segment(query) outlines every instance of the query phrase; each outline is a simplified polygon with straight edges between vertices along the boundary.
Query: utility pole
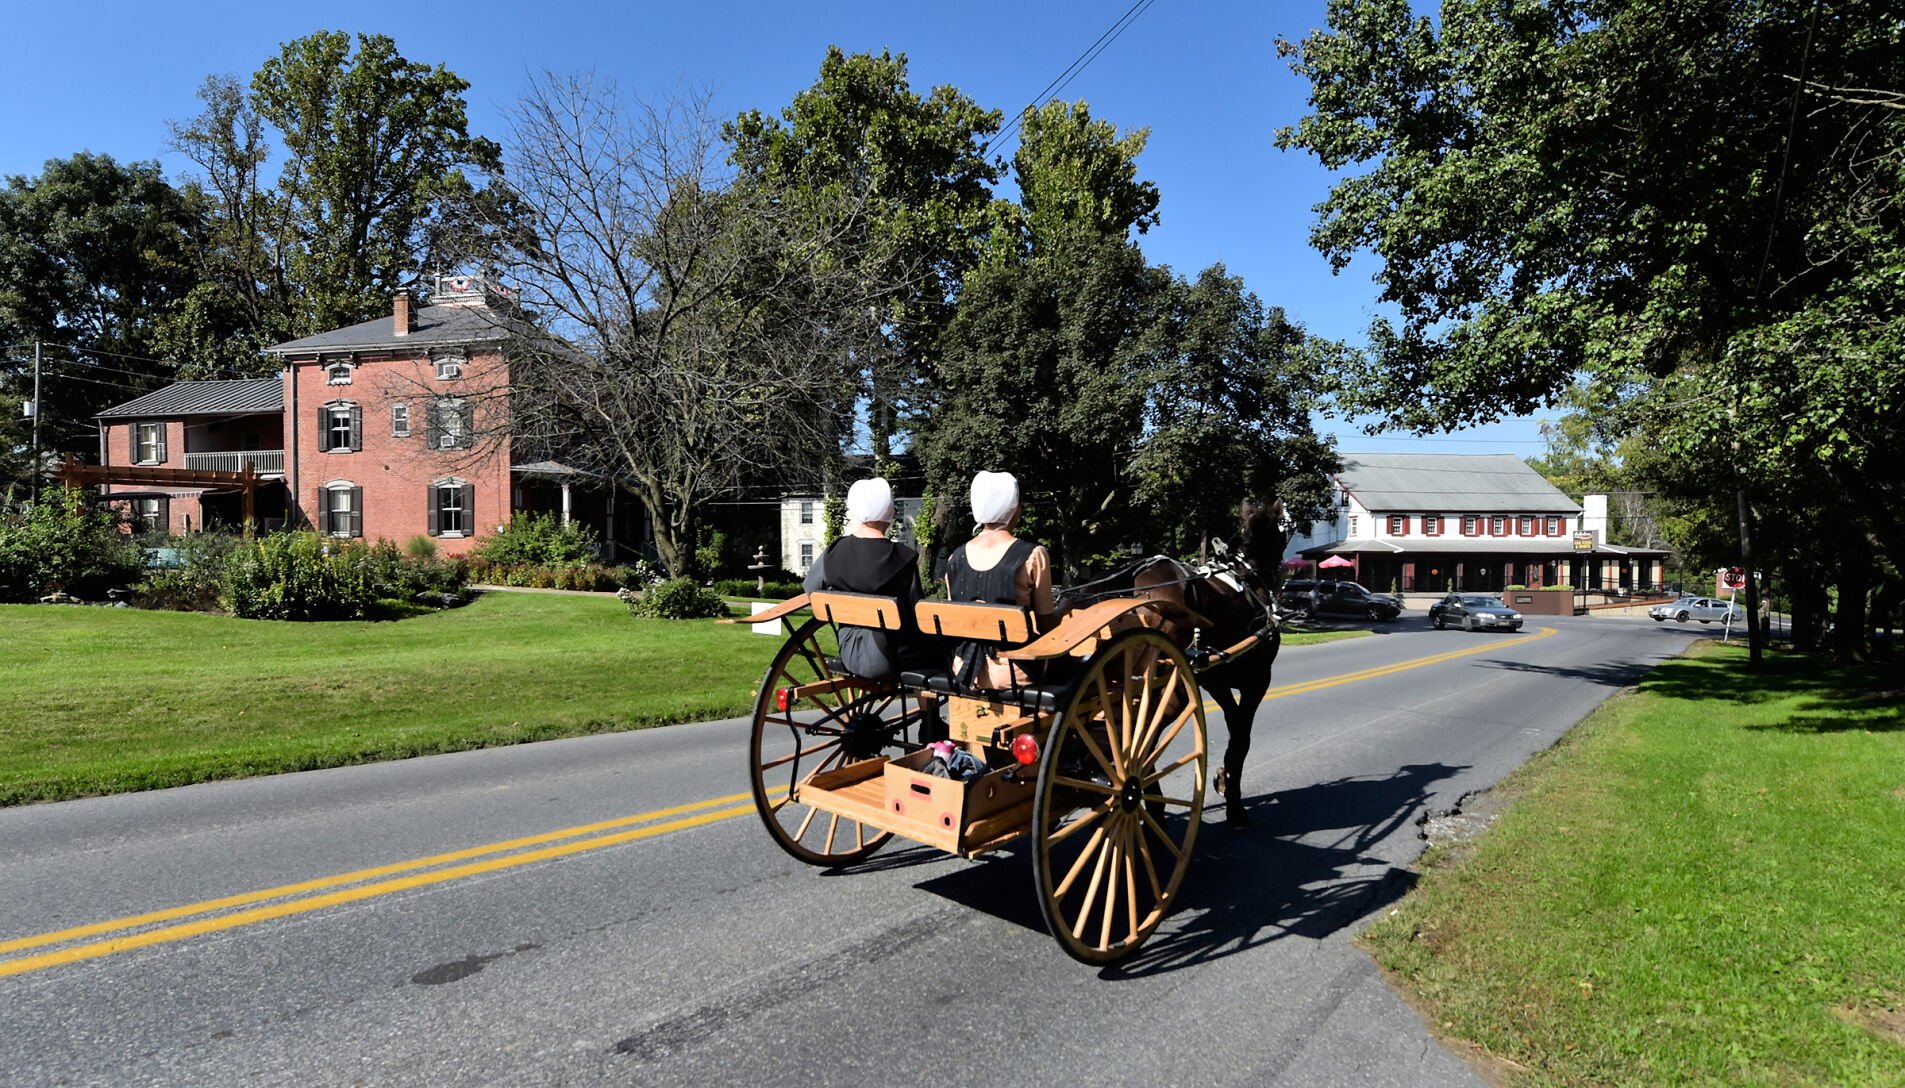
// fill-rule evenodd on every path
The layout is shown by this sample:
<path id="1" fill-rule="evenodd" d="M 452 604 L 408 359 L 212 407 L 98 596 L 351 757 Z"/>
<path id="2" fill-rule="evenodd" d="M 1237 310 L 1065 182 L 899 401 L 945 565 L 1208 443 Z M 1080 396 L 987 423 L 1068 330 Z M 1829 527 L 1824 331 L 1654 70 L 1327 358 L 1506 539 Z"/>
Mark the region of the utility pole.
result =
<path id="1" fill-rule="evenodd" d="M 33 468 L 31 493 L 36 506 L 39 499 L 41 470 L 40 453 L 41 379 L 41 343 L 36 339 L 34 347 L 34 368 L 32 406 L 32 428 L 31 451 Z"/>

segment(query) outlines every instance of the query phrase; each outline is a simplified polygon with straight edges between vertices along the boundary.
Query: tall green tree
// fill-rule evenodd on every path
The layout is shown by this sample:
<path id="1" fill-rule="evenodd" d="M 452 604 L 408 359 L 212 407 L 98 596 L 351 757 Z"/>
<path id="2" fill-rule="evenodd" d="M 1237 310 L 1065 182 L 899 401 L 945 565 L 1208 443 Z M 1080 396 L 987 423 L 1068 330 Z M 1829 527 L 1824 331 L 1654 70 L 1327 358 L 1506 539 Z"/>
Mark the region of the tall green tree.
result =
<path id="1" fill-rule="evenodd" d="M 1120 135 L 1113 125 L 1092 117 L 1086 104 L 1055 102 L 1026 112 L 1013 168 L 1022 199 L 1017 206 L 997 205 L 986 258 L 965 277 L 957 313 L 939 342 L 936 402 L 918 420 L 920 444 L 930 475 L 945 494 L 962 494 L 969 475 L 980 469 L 1011 470 L 1070 573 L 1126 544 L 1135 514 L 1129 468 L 1143 430 L 1147 374 L 1165 347 L 1158 325 L 1170 282 L 1168 272 L 1148 267 L 1133 238 L 1156 221 L 1156 185 L 1138 178 L 1136 160 L 1148 135 L 1142 130 Z"/>
<path id="2" fill-rule="evenodd" d="M 1303 529 L 1330 512 L 1327 476 L 1337 461 L 1331 442 L 1313 431 L 1311 414 L 1322 376 L 1342 349 L 1308 336 L 1278 308 L 1268 307 L 1220 264 L 1206 269 L 1192 282 L 1173 282 L 1163 317 L 1163 345 L 1143 383 L 1148 392 L 1143 435 L 1131 465 L 1136 499 L 1145 509 L 1156 543 L 1179 555 L 1198 548 L 1208 536 L 1228 537 L 1236 531 L 1239 502 L 1248 499 L 1261 506 L 1281 499 L 1287 515 Z"/>
<path id="3" fill-rule="evenodd" d="M 283 232 L 268 245 L 278 249 L 297 332 L 311 332 L 364 320 L 388 309 L 390 297 L 425 270 L 427 229 L 452 205 L 473 199 L 479 179 L 500 169 L 500 150 L 493 141 L 469 135 L 465 99 L 470 84 L 445 68 L 405 59 L 388 36 L 321 32 L 285 44 L 252 78 L 250 107 L 281 139 L 286 156 L 273 198 L 281 205 L 261 228 Z M 239 143 L 235 168 L 248 161 L 245 143 Z"/>
<path id="4" fill-rule="evenodd" d="M 1746 522 L 1797 518 L 1803 511 L 1776 505 L 1798 479 L 1809 494 L 1839 497 L 1828 519 L 1852 542 L 1895 558 L 1905 551 L 1900 464 L 1873 451 L 1898 448 L 1905 372 L 1894 365 L 1904 323 L 1896 287 L 1905 271 L 1905 27 L 1890 6 L 1866 0 L 1735 0 L 1694 6 L 1661 0 L 1446 0 L 1435 19 L 1415 14 L 1406 0 L 1332 0 L 1328 28 L 1279 48 L 1312 84 L 1312 113 L 1277 135 L 1281 147 L 1306 149 L 1343 175 L 1322 207 L 1312 240 L 1340 269 L 1365 248 L 1379 258 L 1382 296 L 1400 315 L 1372 326 L 1366 366 L 1348 373 L 1339 390 L 1348 404 L 1418 430 L 1492 419 L 1549 405 L 1581 375 L 1597 401 L 1622 409 L 1655 446 L 1712 469 L 1703 501 L 1721 509 L 1746 494 Z M 1839 572 L 1852 599 L 1869 564 Z"/>
<path id="5" fill-rule="evenodd" d="M 0 387 L 9 410 L 0 413 L 0 458 L 15 472 L 23 470 L 31 428 L 17 406 L 31 394 L 34 342 L 43 344 L 41 444 L 48 451 L 85 453 L 97 451 L 93 413 L 151 389 L 172 375 L 171 366 L 148 359 L 161 353 L 167 320 L 193 286 L 192 241 L 199 217 L 192 200 L 165 181 L 157 163 L 120 164 L 108 155 L 84 153 L 48 162 L 38 177 L 10 176 L 0 194 Z"/>
<path id="6" fill-rule="evenodd" d="M 812 215 L 852 205 L 854 236 L 841 238 L 840 253 L 876 254 L 881 267 L 865 270 L 865 280 L 890 285 L 875 301 L 868 319 L 875 333 L 865 351 L 843 361 L 842 395 L 864 403 L 875 461 L 890 460 L 901 418 L 917 396 L 927 352 L 950 318 L 959 282 L 978 256 L 997 166 L 985 158 L 983 141 L 1000 128 L 1000 112 L 982 109 L 952 86 L 940 86 L 923 96 L 910 88 L 905 54 L 850 54 L 830 46 L 814 85 L 799 92 L 777 117 L 752 109 L 723 126 L 734 165 L 753 183 L 772 185 Z"/>

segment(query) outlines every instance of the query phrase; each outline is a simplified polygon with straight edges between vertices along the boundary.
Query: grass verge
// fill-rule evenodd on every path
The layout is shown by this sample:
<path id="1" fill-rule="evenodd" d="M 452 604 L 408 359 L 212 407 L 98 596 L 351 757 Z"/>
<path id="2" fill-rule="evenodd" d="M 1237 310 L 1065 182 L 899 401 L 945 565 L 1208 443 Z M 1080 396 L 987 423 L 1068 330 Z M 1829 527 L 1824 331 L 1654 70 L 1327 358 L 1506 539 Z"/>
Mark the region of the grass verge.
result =
<path id="1" fill-rule="evenodd" d="M 1832 670 L 1814 661 L 1775 654 L 1760 674 L 1749 673 L 1744 650 L 1701 642 L 1687 657 L 1661 666 L 1633 695 L 1616 699 L 1505 783 L 1507 810 L 1477 843 L 1425 857 L 1422 883 L 1360 937 L 1444 1036 L 1473 1048 L 1510 1083 L 1537 1085 L 1905 1085 L 1905 712 L 1895 692 L 1877 693 L 1873 673 Z"/>
<path id="2" fill-rule="evenodd" d="M 0 606 L 8 679 L 0 689 L 0 805 L 181 785 L 199 781 L 325 767 L 748 713 L 755 683 L 781 642 L 739 625 L 636 619 L 614 598 L 498 592 L 458 609 L 392 623 L 298 623 L 242 620 L 221 616 L 114 609 Z"/>

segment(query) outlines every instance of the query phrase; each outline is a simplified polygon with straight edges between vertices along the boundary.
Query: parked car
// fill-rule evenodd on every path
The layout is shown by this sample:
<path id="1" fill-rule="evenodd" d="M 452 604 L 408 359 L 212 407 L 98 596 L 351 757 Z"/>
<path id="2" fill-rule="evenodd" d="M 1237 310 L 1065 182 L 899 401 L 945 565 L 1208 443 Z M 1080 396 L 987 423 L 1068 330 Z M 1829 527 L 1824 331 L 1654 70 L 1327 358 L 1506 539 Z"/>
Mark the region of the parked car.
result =
<path id="1" fill-rule="evenodd" d="M 1280 601 L 1283 607 L 1294 611 L 1325 615 L 1351 616 L 1380 622 L 1395 619 L 1401 611 L 1401 604 L 1393 597 L 1373 593 L 1356 582 L 1334 580 L 1292 579 L 1285 583 L 1280 594 Z"/>
<path id="2" fill-rule="evenodd" d="M 1744 611 L 1724 600 L 1704 597 L 1682 597 L 1674 601 L 1653 606 L 1648 611 L 1649 617 L 1659 623 L 1671 618 L 1683 623 L 1693 619 L 1703 623 L 1717 622 L 1739 624 L 1744 622 Z"/>
<path id="3" fill-rule="evenodd" d="M 1522 615 L 1506 604 L 1498 596 L 1452 593 L 1430 607 L 1429 618 L 1438 631 L 1449 625 L 1458 625 L 1465 631 L 1488 629 L 1519 630 L 1523 623 Z"/>

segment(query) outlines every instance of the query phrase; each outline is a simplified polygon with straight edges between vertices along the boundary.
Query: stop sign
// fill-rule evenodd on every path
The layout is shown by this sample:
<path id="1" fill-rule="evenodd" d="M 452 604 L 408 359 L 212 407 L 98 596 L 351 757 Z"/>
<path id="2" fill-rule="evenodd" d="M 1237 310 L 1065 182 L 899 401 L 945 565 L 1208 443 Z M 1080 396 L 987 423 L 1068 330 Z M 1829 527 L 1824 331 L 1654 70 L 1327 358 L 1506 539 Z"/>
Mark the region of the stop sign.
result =
<path id="1" fill-rule="evenodd" d="M 1746 587 L 1746 575 L 1742 567 L 1733 567 L 1724 571 L 1721 576 L 1721 583 L 1725 588 L 1736 590 Z"/>

